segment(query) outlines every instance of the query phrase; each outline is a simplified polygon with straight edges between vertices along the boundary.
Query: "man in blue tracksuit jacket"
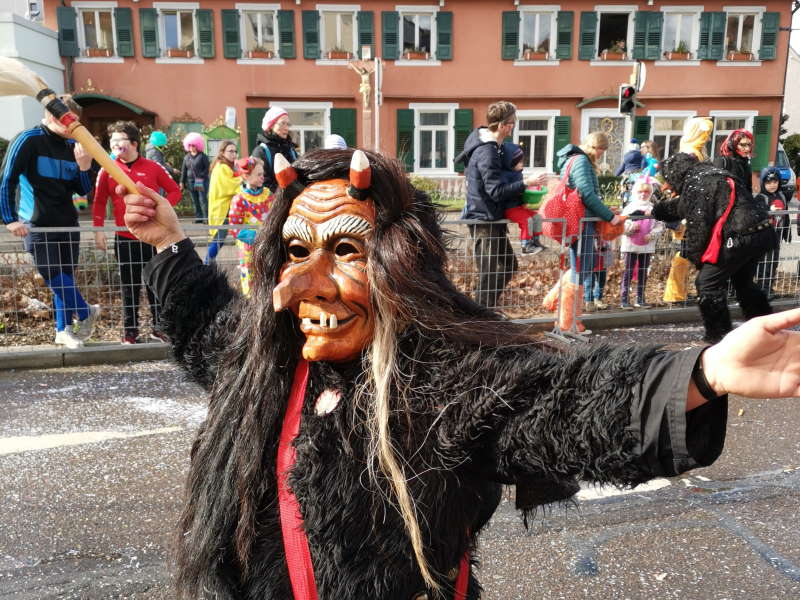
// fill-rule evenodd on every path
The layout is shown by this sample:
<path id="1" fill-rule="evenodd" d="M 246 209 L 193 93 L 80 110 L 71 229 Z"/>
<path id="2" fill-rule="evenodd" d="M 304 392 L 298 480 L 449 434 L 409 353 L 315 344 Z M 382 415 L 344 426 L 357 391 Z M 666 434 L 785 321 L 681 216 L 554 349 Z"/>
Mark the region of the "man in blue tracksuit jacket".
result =
<path id="1" fill-rule="evenodd" d="M 35 266 L 53 293 L 56 324 L 56 343 L 71 348 L 80 347 L 91 334 L 99 312 L 99 305 L 89 306 L 75 286 L 73 273 L 79 257 L 80 232 L 62 232 L 30 231 L 29 227 L 78 227 L 78 213 L 72 202 L 73 193 L 83 196 L 91 192 L 92 184 L 89 174 L 92 158 L 81 146 L 67 137 L 67 130 L 47 112 L 40 126 L 20 132 L 9 144 L 0 172 L 0 214 L 6 227 L 13 235 L 24 238 L 25 249 L 32 254 Z M 61 96 L 73 113 L 80 114 L 80 106 L 69 96 Z M 78 319 L 78 329 L 73 334 L 72 327 L 73 316 Z M 19 210 L 16 206 L 16 193 L 19 188 Z"/>
<path id="2" fill-rule="evenodd" d="M 507 224 L 492 222 L 503 219 L 506 202 L 521 196 L 526 186 L 541 186 L 546 180 L 546 174 L 506 183 L 502 176 L 503 167 L 501 157 L 503 140 L 512 134 L 516 121 L 516 106 L 510 102 L 500 101 L 489 105 L 487 112 L 488 127 L 480 127 L 471 132 L 465 143 L 463 152 L 454 160 L 466 164 L 467 194 L 463 218 L 487 222 L 468 225 L 473 242 L 473 254 L 478 274 L 475 301 L 489 308 L 496 307 L 500 295 L 516 270 L 518 264 L 508 237 Z"/>

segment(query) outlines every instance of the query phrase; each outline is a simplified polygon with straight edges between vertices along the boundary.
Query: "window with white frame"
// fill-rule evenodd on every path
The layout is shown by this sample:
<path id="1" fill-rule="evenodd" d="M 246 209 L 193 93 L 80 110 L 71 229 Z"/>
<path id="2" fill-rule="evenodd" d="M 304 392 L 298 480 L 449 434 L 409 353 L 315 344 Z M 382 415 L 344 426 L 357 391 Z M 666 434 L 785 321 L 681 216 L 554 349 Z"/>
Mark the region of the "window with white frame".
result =
<path id="1" fill-rule="evenodd" d="M 726 21 L 725 48 L 726 55 L 730 52 L 755 53 L 758 48 L 754 41 L 755 37 L 758 13 L 752 12 L 744 12 L 740 13 L 732 12 L 728 12 Z"/>
<path id="2" fill-rule="evenodd" d="M 697 12 L 666 12 L 663 16 L 662 45 L 662 49 L 663 53 L 692 53 L 696 52 L 695 31 L 696 26 L 699 21 L 699 17 Z"/>
<path id="3" fill-rule="evenodd" d="M 347 53 L 353 57 L 357 52 L 357 31 L 356 10 L 339 11 L 329 10 L 320 10 L 321 28 L 320 47 L 323 53 Z"/>
<path id="4" fill-rule="evenodd" d="M 115 55 L 115 27 L 113 11 L 114 5 L 99 3 L 74 3 L 73 7 L 77 9 L 79 37 L 78 42 L 83 55 L 91 57 L 104 56 L 109 57 Z"/>
<path id="5" fill-rule="evenodd" d="M 553 45 L 554 33 L 556 29 L 556 11 L 521 11 L 520 36 L 520 57 L 525 58 L 527 53 L 546 53 L 548 58 L 554 50 Z"/>
<path id="6" fill-rule="evenodd" d="M 297 146 L 297 152 L 301 155 L 313 149 L 322 148 L 325 137 L 329 132 L 328 109 L 317 107 L 296 107 L 292 108 L 286 107 L 287 112 L 291 123 L 290 132 L 292 139 Z"/>
<path id="7" fill-rule="evenodd" d="M 603 52 L 628 55 L 629 53 L 629 46 L 632 34 L 633 11 L 610 10 L 606 8 L 598 13 L 597 42 L 598 54 L 602 55 Z"/>
<path id="8" fill-rule="evenodd" d="M 452 163 L 452 144 L 451 135 L 453 131 L 452 111 L 448 109 L 426 109 L 416 109 L 415 134 L 417 138 L 415 145 L 419 150 L 416 157 L 415 171 L 420 170 L 450 170 Z"/>
<path id="9" fill-rule="evenodd" d="M 515 140 L 522 148 L 524 155 L 524 168 L 547 168 L 549 142 L 551 135 L 551 127 L 552 119 L 548 117 L 533 116 L 529 117 L 518 114 L 517 123 L 515 130 Z"/>
<path id="10" fill-rule="evenodd" d="M 658 148 L 658 154 L 655 158 L 660 161 L 665 159 L 679 151 L 679 141 L 683 134 L 683 128 L 687 117 L 679 116 L 660 116 L 653 118 L 653 140 Z"/>
<path id="11" fill-rule="evenodd" d="M 400 16 L 401 21 L 400 26 L 401 39 L 400 42 L 403 55 L 410 53 L 424 53 L 426 57 L 430 57 L 434 51 L 436 35 L 435 28 L 435 12 L 419 12 L 401 11 Z"/>
<path id="12" fill-rule="evenodd" d="M 270 54 L 277 57 L 276 37 L 277 25 L 277 10 L 241 10 L 241 18 L 242 46 L 245 56 L 252 52 Z"/>
<path id="13" fill-rule="evenodd" d="M 159 9 L 159 18 L 161 38 L 163 42 L 163 51 L 168 57 L 176 51 L 185 52 L 187 57 L 196 56 L 196 34 L 194 10 Z"/>
<path id="14" fill-rule="evenodd" d="M 738 129 L 747 129 L 749 118 L 746 116 L 713 116 L 714 125 L 713 146 L 710 155 L 715 156 L 720 154 L 720 149 L 728 136 L 734 131 Z"/>

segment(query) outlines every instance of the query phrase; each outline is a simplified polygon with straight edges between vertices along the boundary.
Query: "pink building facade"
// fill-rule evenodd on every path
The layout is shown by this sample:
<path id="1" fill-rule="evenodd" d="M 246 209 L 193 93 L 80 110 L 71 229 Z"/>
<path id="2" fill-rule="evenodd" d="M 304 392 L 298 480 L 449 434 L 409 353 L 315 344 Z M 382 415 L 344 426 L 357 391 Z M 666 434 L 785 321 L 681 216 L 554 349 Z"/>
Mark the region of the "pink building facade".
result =
<path id="1" fill-rule="evenodd" d="M 480 2 L 456 0 L 401 5 L 383 1 L 339 4 L 301 0 L 264 3 L 213 0 L 166 2 L 119 0 L 66 0 L 63 6 L 46 1 L 45 23 L 58 31 L 67 88 L 75 91 L 93 131 L 101 136 L 107 121 L 126 117 L 161 128 L 207 129 L 234 115 L 243 150 L 252 149 L 264 111 L 272 104 L 288 108 L 301 152 L 319 146 L 327 133 L 340 133 L 352 145 L 369 145 L 403 159 L 408 170 L 422 175 L 449 176 L 459 172 L 453 161 L 470 129 L 484 122 L 486 106 L 497 98 L 513 101 L 519 110 L 515 139 L 524 146 L 528 170 L 554 170 L 554 153 L 567 142 L 577 142 L 591 130 L 605 130 L 612 138 L 607 167 L 616 168 L 629 138 L 654 139 L 667 155 L 675 149 L 685 118 L 707 114 L 715 120 L 714 149 L 731 130 L 744 126 L 756 132 L 755 168 L 774 161 L 783 97 L 789 37 L 790 3 L 774 0 L 757 5 L 716 1 L 702 4 L 648 0 L 639 4 L 597 4 L 583 0 L 573 5 L 537 5 L 509 0 Z M 637 60 L 645 65 L 646 76 L 633 120 L 617 113 L 617 90 L 628 81 Z M 380 77 L 370 77 L 366 113 L 363 81 L 348 63 L 361 57 L 379 64 Z"/>

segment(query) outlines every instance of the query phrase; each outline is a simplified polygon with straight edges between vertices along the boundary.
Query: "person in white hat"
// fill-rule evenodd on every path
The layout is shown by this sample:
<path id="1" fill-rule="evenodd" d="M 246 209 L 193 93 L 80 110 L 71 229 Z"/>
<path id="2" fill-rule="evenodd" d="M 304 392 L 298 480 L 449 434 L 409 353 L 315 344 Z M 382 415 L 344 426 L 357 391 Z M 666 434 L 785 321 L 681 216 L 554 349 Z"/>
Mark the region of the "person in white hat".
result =
<path id="1" fill-rule="evenodd" d="M 335 134 L 331 134 L 326 137 L 324 143 L 324 149 L 347 149 L 347 144 L 345 140 L 341 135 Z"/>
<path id="2" fill-rule="evenodd" d="M 272 106 L 266 112 L 262 120 L 262 127 L 263 133 L 258 134 L 256 147 L 251 155 L 263 161 L 264 165 L 265 186 L 273 193 L 277 187 L 277 182 L 274 175 L 274 159 L 277 154 L 282 154 L 290 163 L 296 160 L 298 156 L 293 142 L 290 136 L 290 119 L 286 110 L 277 106 Z"/>

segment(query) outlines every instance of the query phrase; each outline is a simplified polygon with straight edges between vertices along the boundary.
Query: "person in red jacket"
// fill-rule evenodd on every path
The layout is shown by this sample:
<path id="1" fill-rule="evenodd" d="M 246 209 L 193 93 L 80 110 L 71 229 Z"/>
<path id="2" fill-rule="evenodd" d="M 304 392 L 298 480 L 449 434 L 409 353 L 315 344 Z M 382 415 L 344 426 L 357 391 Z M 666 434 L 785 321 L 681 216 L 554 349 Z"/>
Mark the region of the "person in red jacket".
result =
<path id="1" fill-rule="evenodd" d="M 108 126 L 111 148 L 121 168 L 136 182 L 141 182 L 148 187 L 155 190 L 161 189 L 165 198 L 174 206 L 181 200 L 181 190 L 162 165 L 142 157 L 139 153 L 140 131 L 133 122 L 119 121 Z M 138 240 L 127 230 L 115 232 L 115 252 L 120 272 L 124 322 L 124 333 L 121 344 L 134 344 L 139 342 L 139 297 L 142 284 L 142 269 L 154 254 L 154 247 Z M 102 168 L 96 182 L 93 210 L 93 225 L 101 228 L 105 221 L 107 199 L 111 199 L 114 218 L 116 226 L 124 227 L 125 206 L 123 196 L 117 193 L 117 182 Z M 158 328 L 157 302 L 151 290 L 146 288 L 154 327 L 150 337 L 156 340 L 166 340 Z M 95 246 L 102 251 L 107 249 L 106 234 L 98 230 L 95 234 Z"/>

